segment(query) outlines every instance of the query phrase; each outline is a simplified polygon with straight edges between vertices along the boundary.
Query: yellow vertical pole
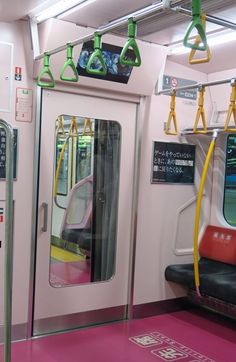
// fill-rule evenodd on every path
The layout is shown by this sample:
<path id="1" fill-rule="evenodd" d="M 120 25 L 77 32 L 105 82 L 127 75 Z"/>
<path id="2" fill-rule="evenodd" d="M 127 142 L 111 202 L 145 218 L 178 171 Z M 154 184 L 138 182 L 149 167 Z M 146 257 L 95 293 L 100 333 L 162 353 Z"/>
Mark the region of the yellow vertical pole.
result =
<path id="1" fill-rule="evenodd" d="M 216 130 L 215 130 L 213 134 L 213 137 L 209 147 L 202 173 L 199 189 L 198 194 L 196 208 L 195 216 L 194 229 L 194 274 L 195 284 L 196 290 L 198 295 L 201 296 L 200 291 L 200 282 L 198 256 L 198 249 L 199 227 L 200 219 L 201 207 L 202 199 L 207 173 L 209 166 L 210 161 L 214 150 L 216 139 L 218 134 Z"/>

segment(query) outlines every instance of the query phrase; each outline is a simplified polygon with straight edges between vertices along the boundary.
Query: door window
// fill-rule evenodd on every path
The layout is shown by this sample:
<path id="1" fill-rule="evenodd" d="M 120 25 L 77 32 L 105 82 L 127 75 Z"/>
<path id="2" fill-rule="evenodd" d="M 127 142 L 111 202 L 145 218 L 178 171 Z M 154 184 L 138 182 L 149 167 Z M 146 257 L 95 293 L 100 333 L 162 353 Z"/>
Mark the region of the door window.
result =
<path id="1" fill-rule="evenodd" d="M 229 135 L 228 138 L 226 154 L 226 161 L 225 178 L 224 199 L 224 203 L 223 207 L 224 213 L 225 218 L 228 223 L 233 226 L 236 226 L 236 135 Z"/>
<path id="2" fill-rule="evenodd" d="M 54 287 L 60 287 L 85 283 L 105 281 L 111 279 L 115 271 L 116 234 L 117 222 L 120 155 L 121 130 L 118 122 L 64 115 L 60 115 L 55 125 L 55 158 L 51 242 L 49 283 Z M 59 119 L 63 121 L 63 130 L 59 130 Z"/>

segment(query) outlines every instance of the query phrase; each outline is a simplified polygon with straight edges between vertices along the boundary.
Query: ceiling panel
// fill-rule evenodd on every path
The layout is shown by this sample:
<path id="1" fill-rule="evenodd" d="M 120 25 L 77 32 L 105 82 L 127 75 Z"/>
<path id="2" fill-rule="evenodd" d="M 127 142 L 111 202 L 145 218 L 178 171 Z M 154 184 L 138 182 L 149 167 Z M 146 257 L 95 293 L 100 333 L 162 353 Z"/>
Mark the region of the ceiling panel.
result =
<path id="1" fill-rule="evenodd" d="M 135 0 L 131 1 L 123 0 L 116 1 L 108 0 L 97 0 L 89 5 L 78 10 L 62 19 L 84 26 L 87 26 L 95 28 L 105 25 L 114 20 L 154 3 L 152 0 Z M 138 36 L 141 37 L 149 35 L 163 30 L 168 29 L 172 26 L 180 24 L 187 21 L 186 16 L 172 11 L 171 10 L 164 13 L 156 13 L 138 22 Z M 232 21 L 236 21 L 236 11 L 230 11 L 233 5 L 235 6 L 235 0 L 202 0 L 202 4 L 203 10 L 213 15 L 222 14 L 222 16 Z M 121 34 L 126 34 L 127 30 L 127 26 L 125 26 L 120 28 L 118 32 Z M 186 4 L 185 7 L 191 8 L 191 0 L 186 0 Z M 215 27 L 210 27 L 211 31 Z M 172 0 L 172 5 L 175 2 Z"/>
<path id="2" fill-rule="evenodd" d="M 190 21 L 190 17 L 170 10 L 163 14 L 157 13 L 149 17 L 138 22 L 138 36 L 145 40 L 154 42 L 160 44 L 167 45 L 182 40 L 185 34 L 188 25 Z M 236 9 L 235 0 L 203 0 L 202 2 L 203 10 L 207 13 L 216 16 L 221 17 L 232 22 L 236 22 Z M 214 24 L 207 22 L 207 32 L 212 32 L 221 28 Z M 125 26 L 119 29 L 118 29 L 117 33 L 126 34 L 127 30 L 127 26 Z"/>
<path id="3" fill-rule="evenodd" d="M 219 72 L 228 69 L 235 69 L 236 67 L 235 58 L 236 60 L 236 41 L 221 45 L 215 46 L 211 48 L 212 55 L 212 59 L 209 63 L 197 64 L 193 66 L 188 63 L 188 54 L 176 55 L 168 57 L 168 59 L 176 63 L 191 67 L 194 67 L 194 69 L 208 74 L 209 73 Z"/>
<path id="4" fill-rule="evenodd" d="M 130 13 L 152 4 L 155 1 L 149 0 L 136 0 L 132 1 L 122 0 L 117 1 L 111 0 L 97 0 L 89 5 L 78 10 L 62 19 L 64 20 L 72 22 L 82 26 L 87 26 L 97 28 L 110 22 L 118 18 L 126 15 Z"/>
<path id="5" fill-rule="evenodd" d="M 3 22 L 9 22 L 14 21 L 26 16 L 29 12 L 29 11 L 38 6 L 42 3 L 42 0 L 0 0 L 0 21 Z"/>

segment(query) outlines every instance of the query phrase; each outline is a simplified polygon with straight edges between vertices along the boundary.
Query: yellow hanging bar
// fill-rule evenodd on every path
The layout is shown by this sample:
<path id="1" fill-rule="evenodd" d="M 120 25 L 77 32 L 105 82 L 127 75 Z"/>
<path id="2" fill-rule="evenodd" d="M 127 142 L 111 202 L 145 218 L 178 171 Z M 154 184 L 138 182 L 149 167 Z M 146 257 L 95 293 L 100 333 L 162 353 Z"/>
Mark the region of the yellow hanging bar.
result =
<path id="1" fill-rule="evenodd" d="M 199 89 L 198 108 L 195 120 L 193 131 L 196 134 L 205 134 L 207 131 L 206 121 L 204 105 L 204 101 L 205 87 L 200 87 Z M 200 118 L 200 117 L 202 118 L 203 130 L 199 130 L 197 129 Z"/>
<path id="2" fill-rule="evenodd" d="M 69 130 L 69 134 L 64 143 L 61 150 L 56 169 L 55 181 L 54 186 L 54 200 L 57 204 L 57 199 L 56 201 L 57 195 L 58 185 L 60 173 L 61 168 L 64 155 L 68 142 L 71 137 L 77 137 L 79 136 L 78 132 L 78 128 L 76 118 L 77 117 L 73 116 L 71 122 L 71 124 Z"/>
<path id="3" fill-rule="evenodd" d="M 199 227 L 200 219 L 201 205 L 204 188 L 206 178 L 209 165 L 214 149 L 217 136 L 217 131 L 214 131 L 213 136 L 206 158 L 203 170 L 199 188 L 195 214 L 194 231 L 194 274 L 195 284 L 196 290 L 198 295 L 201 296 L 200 291 L 200 279 L 199 272 L 198 253 L 198 249 Z"/>
<path id="4" fill-rule="evenodd" d="M 82 136 L 84 136 L 88 135 L 92 137 L 94 136 L 94 133 L 92 129 L 92 123 L 90 118 L 86 118 L 84 124 L 84 126 Z M 89 129 L 89 131 L 86 130 Z"/>
<path id="5" fill-rule="evenodd" d="M 209 46 L 207 44 L 206 52 L 206 56 L 203 58 L 198 58 L 194 59 L 197 49 L 192 49 L 189 55 L 189 63 L 192 64 L 200 64 L 205 63 L 210 61 L 212 56 Z M 202 23 L 204 31 L 206 30 L 206 14 L 204 13 L 202 13 L 201 20 L 202 18 Z M 202 42 L 200 35 L 197 35 L 194 44 L 197 46 L 199 46 Z"/>
<path id="6" fill-rule="evenodd" d="M 70 127 L 69 132 L 69 136 L 72 137 L 78 137 L 78 128 L 76 118 L 74 115 L 72 118 Z"/>
<path id="7" fill-rule="evenodd" d="M 229 132 L 236 132 L 236 80 L 234 80 L 231 82 L 232 90 L 230 98 L 230 103 L 229 107 L 225 124 L 224 129 L 224 131 Z M 233 114 L 234 120 L 235 128 L 229 128 L 229 125 L 231 117 L 232 113 Z"/>
<path id="8" fill-rule="evenodd" d="M 61 135 L 65 136 L 64 120 L 62 115 L 58 117 L 58 123 L 56 131 L 56 135 L 62 134 Z"/>
<path id="9" fill-rule="evenodd" d="M 170 109 L 169 115 L 165 130 L 165 134 L 168 135 L 176 135 L 178 134 L 178 130 L 176 114 L 175 108 L 176 104 L 176 90 L 172 90 L 171 92 L 171 96 Z M 173 118 L 173 120 L 174 130 L 171 130 L 171 122 Z"/>

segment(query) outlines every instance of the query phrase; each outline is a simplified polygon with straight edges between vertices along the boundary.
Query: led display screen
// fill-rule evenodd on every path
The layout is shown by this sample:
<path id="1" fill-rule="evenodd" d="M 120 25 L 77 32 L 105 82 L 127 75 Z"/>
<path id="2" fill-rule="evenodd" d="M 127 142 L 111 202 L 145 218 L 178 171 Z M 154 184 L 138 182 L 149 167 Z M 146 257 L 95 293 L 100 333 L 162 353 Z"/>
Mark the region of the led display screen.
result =
<path id="1" fill-rule="evenodd" d="M 107 75 L 96 75 L 87 73 L 86 68 L 90 55 L 94 52 L 93 45 L 93 41 L 88 42 L 84 43 L 78 60 L 77 67 L 78 73 L 79 75 L 93 78 L 116 82 L 121 83 L 127 84 L 129 80 L 133 67 L 120 64 L 119 59 L 120 54 L 122 50 L 121 47 L 108 44 L 104 43 L 102 45 L 102 52 L 107 68 Z M 127 59 L 135 60 L 135 56 L 133 51 L 129 49 L 127 53 Z M 101 65 L 99 60 L 95 61 L 91 68 L 97 69 L 101 69 Z"/>

